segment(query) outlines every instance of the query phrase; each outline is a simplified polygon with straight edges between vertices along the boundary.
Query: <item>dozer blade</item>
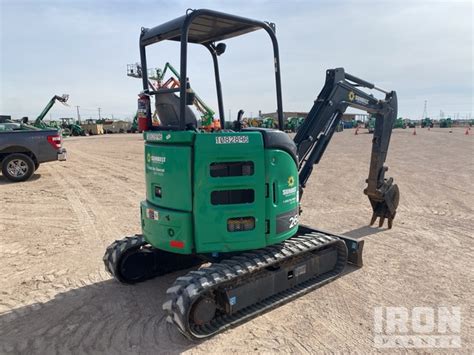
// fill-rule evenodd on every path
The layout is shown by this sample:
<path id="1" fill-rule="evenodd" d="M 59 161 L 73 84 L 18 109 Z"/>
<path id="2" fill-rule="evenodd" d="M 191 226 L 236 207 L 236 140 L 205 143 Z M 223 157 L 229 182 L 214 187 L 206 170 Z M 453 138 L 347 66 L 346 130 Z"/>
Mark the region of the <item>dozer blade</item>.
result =
<path id="1" fill-rule="evenodd" d="M 179 331 L 188 338 L 194 340 L 206 338 L 248 320 L 325 284 L 340 276 L 348 262 L 362 264 L 362 252 L 363 242 L 336 236 L 328 233 L 317 231 L 301 226 L 298 234 L 282 243 L 250 252 L 246 252 L 196 271 L 192 271 L 184 277 L 180 277 L 167 292 L 168 298 L 162 307 L 168 315 L 167 320 L 176 325 Z"/>

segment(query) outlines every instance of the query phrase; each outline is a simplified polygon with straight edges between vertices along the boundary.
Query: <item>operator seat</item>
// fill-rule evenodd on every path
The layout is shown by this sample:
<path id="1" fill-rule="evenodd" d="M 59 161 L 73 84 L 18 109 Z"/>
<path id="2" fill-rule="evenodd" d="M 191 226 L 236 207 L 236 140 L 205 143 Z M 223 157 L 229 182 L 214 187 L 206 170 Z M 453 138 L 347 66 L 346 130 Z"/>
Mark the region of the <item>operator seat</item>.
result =
<path id="1" fill-rule="evenodd" d="M 293 140 L 284 132 L 276 129 L 268 128 L 254 127 L 241 129 L 243 131 L 247 131 L 260 132 L 263 137 L 264 147 L 270 149 L 279 149 L 284 151 L 288 153 L 293 159 L 298 166 L 297 147 Z"/>
<path id="2" fill-rule="evenodd" d="M 156 110 L 162 126 L 179 126 L 180 100 L 178 96 L 173 93 L 164 93 L 155 95 L 155 102 Z M 193 126 L 194 128 L 197 127 L 197 119 L 191 109 L 187 105 L 185 108 L 185 123 L 186 127 Z"/>

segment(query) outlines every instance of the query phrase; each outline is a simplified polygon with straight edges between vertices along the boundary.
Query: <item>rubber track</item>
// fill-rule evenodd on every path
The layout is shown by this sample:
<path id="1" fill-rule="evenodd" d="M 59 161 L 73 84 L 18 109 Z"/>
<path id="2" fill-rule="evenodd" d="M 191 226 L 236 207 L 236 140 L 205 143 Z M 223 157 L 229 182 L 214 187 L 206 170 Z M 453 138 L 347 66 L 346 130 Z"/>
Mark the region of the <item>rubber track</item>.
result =
<path id="1" fill-rule="evenodd" d="M 327 283 L 340 276 L 347 262 L 347 249 L 345 243 L 337 237 L 317 232 L 312 232 L 306 234 L 293 237 L 281 243 L 251 252 L 247 252 L 196 271 L 189 272 L 186 276 L 178 277 L 172 287 L 167 290 L 168 299 L 163 305 L 163 309 L 167 314 L 167 320 L 177 326 L 180 332 L 190 339 L 200 339 L 208 337 L 260 314 Z M 286 260 L 294 258 L 308 252 L 320 250 L 330 246 L 336 247 L 338 258 L 334 269 L 323 274 L 310 279 L 293 287 L 230 315 L 226 314 L 216 317 L 208 324 L 201 326 L 190 324 L 189 319 L 190 310 L 199 297 L 210 292 L 224 284 L 237 283 L 243 279 L 251 279 L 253 273 Z"/>
<path id="2" fill-rule="evenodd" d="M 114 241 L 111 245 L 108 246 L 104 255 L 103 259 L 106 271 L 119 281 L 126 283 L 131 283 L 126 280 L 122 280 L 121 275 L 117 272 L 118 262 L 123 254 L 132 249 L 139 248 L 147 244 L 147 243 L 143 235 L 135 235 L 133 236 L 129 236 L 122 239 Z"/>

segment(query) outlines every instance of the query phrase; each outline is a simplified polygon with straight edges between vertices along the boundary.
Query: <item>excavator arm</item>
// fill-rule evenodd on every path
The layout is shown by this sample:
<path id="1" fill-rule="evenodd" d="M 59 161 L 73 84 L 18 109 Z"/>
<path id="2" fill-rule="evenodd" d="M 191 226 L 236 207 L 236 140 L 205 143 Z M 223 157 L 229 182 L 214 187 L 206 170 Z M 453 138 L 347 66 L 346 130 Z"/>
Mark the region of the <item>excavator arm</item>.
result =
<path id="1" fill-rule="evenodd" d="M 300 200 L 314 165 L 318 164 L 341 119 L 342 115 L 348 107 L 353 107 L 367 112 L 375 116 L 375 129 L 372 144 L 372 150 L 367 185 L 363 192 L 368 196 L 373 210 L 371 225 L 380 217 L 379 228 L 383 225 L 385 218 L 388 218 L 388 227 L 391 228 L 395 217 L 399 199 L 399 190 L 392 178 L 386 179 L 385 172 L 389 169 L 384 165 L 389 145 L 393 124 L 397 115 L 397 97 L 395 91 L 388 92 L 378 88 L 373 84 L 346 73 L 343 68 L 327 70 L 325 84 L 307 117 L 299 129 L 294 139 L 296 144 L 299 160 Z M 360 89 L 360 87 L 378 90 L 385 94 L 385 99 L 378 99 Z"/>

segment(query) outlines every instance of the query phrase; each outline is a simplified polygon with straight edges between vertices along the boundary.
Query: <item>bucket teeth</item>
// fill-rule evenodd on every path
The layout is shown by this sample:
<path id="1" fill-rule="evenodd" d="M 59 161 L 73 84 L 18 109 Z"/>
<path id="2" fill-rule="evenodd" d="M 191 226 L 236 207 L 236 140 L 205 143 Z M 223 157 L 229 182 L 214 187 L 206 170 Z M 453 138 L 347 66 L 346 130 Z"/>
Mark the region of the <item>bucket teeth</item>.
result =
<path id="1" fill-rule="evenodd" d="M 388 229 L 391 229 L 392 227 L 393 222 L 393 218 L 388 218 Z"/>
<path id="2" fill-rule="evenodd" d="M 377 218 L 377 214 L 376 216 L 375 211 L 372 215 L 370 223 L 371 226 L 374 224 Z"/>
<path id="3" fill-rule="evenodd" d="M 379 224 L 379 228 L 381 228 L 383 226 L 385 219 L 386 218 L 382 216 L 381 218 L 380 216 Z"/>

